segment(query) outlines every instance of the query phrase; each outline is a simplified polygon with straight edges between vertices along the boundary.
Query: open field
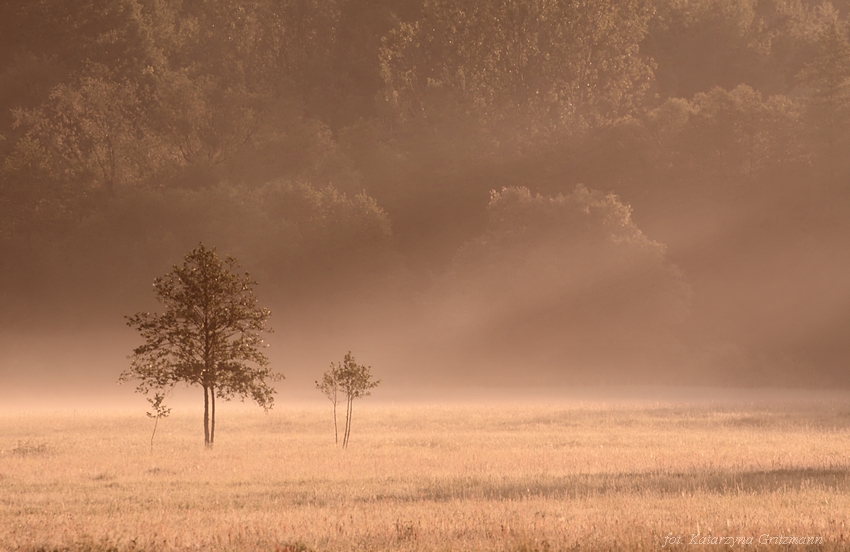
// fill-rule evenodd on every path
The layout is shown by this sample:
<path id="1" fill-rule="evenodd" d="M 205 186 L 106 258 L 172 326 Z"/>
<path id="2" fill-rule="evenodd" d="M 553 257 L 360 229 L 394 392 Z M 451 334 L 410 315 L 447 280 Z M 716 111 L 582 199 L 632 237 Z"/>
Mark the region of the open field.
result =
<path id="1" fill-rule="evenodd" d="M 142 412 L 2 414 L 0 422 L 0 550 L 24 551 L 173 550 L 656 550 L 665 545 L 665 536 L 682 537 L 678 549 L 838 550 L 850 546 L 850 406 L 847 402 L 715 405 L 634 404 L 625 405 L 370 406 L 366 400 L 356 408 L 350 449 L 335 449 L 329 408 L 280 408 L 267 414 L 228 404 L 219 409 L 215 449 L 205 452 L 199 411 L 180 411 L 161 421 L 151 453 L 149 439 L 153 423 Z M 822 546 L 759 544 L 765 537 L 821 537 Z M 752 539 L 750 546 L 724 537 Z M 707 545 L 689 545 L 693 535 Z"/>

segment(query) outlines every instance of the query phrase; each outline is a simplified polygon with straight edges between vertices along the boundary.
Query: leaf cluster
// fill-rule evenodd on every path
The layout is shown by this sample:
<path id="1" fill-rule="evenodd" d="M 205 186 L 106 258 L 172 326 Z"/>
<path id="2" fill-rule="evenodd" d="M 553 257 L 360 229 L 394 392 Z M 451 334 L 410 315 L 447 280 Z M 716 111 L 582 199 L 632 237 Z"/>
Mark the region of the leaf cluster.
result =
<path id="1" fill-rule="evenodd" d="M 336 370 L 340 388 L 344 395 L 350 399 L 363 397 L 372 395 L 370 390 L 380 385 L 380 380 L 372 380 L 371 370 L 371 366 L 357 364 L 350 350 L 345 356 L 343 362 L 337 365 Z"/>
<path id="2" fill-rule="evenodd" d="M 152 398 L 148 396 L 147 400 L 151 405 L 153 412 L 150 411 L 146 412 L 147 417 L 152 419 L 167 418 L 171 411 L 171 408 L 164 406 L 163 402 L 165 398 L 165 395 L 161 393 L 156 393 Z"/>
<path id="3" fill-rule="evenodd" d="M 379 385 L 381 381 L 372 379 L 371 366 L 358 365 L 350 350 L 341 363 L 331 363 L 330 369 L 324 373 L 322 380 L 316 382 L 316 387 L 333 402 L 337 392 L 341 392 L 349 401 L 354 399 L 371 395 L 371 390 Z"/>

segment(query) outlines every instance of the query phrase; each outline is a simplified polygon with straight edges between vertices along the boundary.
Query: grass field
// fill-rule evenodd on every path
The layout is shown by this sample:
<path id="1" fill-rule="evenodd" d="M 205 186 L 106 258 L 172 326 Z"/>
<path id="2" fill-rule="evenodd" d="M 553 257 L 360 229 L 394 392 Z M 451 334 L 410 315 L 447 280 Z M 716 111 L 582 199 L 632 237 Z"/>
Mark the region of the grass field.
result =
<path id="1" fill-rule="evenodd" d="M 0 414 L 0 549 L 17 551 L 184 550 L 513 550 L 640 550 L 675 549 L 842 550 L 850 546 L 850 406 L 846 403 L 814 404 L 794 403 L 720 406 L 660 404 L 543 406 L 371 406 L 357 404 L 349 450 L 335 448 L 329 407 L 279 408 L 267 414 L 230 405 L 219 409 L 215 449 L 205 452 L 199 411 L 180 411 L 161 421 L 151 453 L 149 439 L 153 423 L 140 412 Z M 791 538 L 814 538 L 815 545 L 787 544 Z"/>

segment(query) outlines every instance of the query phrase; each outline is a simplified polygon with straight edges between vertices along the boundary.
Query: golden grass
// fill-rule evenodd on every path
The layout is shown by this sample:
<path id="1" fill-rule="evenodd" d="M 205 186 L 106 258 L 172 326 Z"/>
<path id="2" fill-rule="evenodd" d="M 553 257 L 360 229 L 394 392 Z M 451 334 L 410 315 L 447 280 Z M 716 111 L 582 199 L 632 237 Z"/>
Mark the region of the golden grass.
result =
<path id="1" fill-rule="evenodd" d="M 220 409 L 215 449 L 204 451 L 199 412 L 179 412 L 160 422 L 152 454 L 148 447 L 152 422 L 141 413 L 0 415 L 0 549 L 17 551 L 210 550 L 658 550 L 668 534 L 683 536 L 678 550 L 753 548 L 787 550 L 788 546 L 757 546 L 760 535 L 822 537 L 821 547 L 791 546 L 795 550 L 840 550 L 848 546 L 850 513 L 850 409 L 847 405 L 675 406 L 609 406 L 369 407 L 367 402 L 356 405 L 351 447 L 344 451 L 334 447 L 329 408 L 278 409 L 268 414 L 229 406 Z M 753 537 L 753 545 L 687 545 L 692 537 Z"/>

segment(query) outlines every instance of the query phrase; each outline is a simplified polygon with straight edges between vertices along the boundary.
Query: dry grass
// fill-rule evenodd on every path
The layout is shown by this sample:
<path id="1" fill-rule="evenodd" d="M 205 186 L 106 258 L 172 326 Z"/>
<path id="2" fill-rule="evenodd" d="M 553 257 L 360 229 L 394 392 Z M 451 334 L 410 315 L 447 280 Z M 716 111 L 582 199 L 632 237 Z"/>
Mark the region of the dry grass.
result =
<path id="1" fill-rule="evenodd" d="M 751 548 L 788 550 L 786 546 L 758 546 L 759 535 L 822 536 L 822 547 L 791 546 L 796 550 L 838 550 L 847 547 L 850 502 L 850 409 L 846 404 L 729 407 L 687 406 L 369 407 L 365 402 L 356 410 L 350 450 L 343 451 L 334 447 L 329 409 L 280 409 L 269 414 L 226 407 L 220 410 L 215 450 L 204 451 L 198 412 L 178 412 L 160 423 L 153 453 L 149 450 L 151 423 L 142 413 L 0 415 L 0 549 L 18 551 L 223 550 L 658 550 L 668 534 L 682 535 L 682 551 L 692 535 L 754 538 Z M 731 548 L 724 544 L 694 548 Z"/>

